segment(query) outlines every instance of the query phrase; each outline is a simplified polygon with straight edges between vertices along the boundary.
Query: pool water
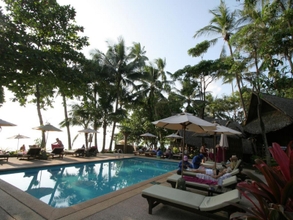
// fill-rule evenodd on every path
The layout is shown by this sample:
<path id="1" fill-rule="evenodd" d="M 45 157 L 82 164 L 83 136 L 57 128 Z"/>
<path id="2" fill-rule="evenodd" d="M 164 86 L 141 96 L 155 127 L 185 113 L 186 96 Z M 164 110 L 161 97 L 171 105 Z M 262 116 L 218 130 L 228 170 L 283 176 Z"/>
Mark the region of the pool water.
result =
<path id="1" fill-rule="evenodd" d="M 6 171 L 0 173 L 0 179 L 1 179 L 18 188 L 28 193 L 49 205 L 58 208 L 69 207 L 89 200 L 132 185 L 166 173 L 175 170 L 177 167 L 177 163 L 159 160 L 151 160 L 140 158 L 130 158 L 126 159 L 101 161 L 92 163 L 87 163 L 45 167 L 25 169 L 14 171 Z"/>

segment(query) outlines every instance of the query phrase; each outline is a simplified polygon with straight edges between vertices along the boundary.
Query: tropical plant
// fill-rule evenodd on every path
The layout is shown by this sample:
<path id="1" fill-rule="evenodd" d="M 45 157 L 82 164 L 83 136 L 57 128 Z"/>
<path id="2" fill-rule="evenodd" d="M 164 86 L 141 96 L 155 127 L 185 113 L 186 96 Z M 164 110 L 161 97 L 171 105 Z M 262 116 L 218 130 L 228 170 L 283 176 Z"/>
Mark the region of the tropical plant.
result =
<path id="1" fill-rule="evenodd" d="M 251 202 L 252 206 L 251 208 L 244 207 L 240 207 L 245 210 L 247 215 L 240 217 L 234 217 L 234 219 L 261 219 L 265 220 L 270 219 L 293 219 L 293 156 L 293 152 L 289 143 L 288 148 L 286 153 L 282 150 L 279 144 L 273 143 L 271 148 L 269 150 L 275 160 L 278 164 L 278 168 L 274 167 L 270 167 L 263 161 L 259 159 L 255 159 L 255 167 L 263 174 L 265 181 L 262 180 L 252 173 L 243 171 L 251 180 L 238 183 L 237 187 L 243 196 Z"/>
<path id="2" fill-rule="evenodd" d="M 147 58 L 144 54 L 145 54 L 144 48 L 138 43 L 133 43 L 133 46 L 129 48 L 126 47 L 124 39 L 120 37 L 117 44 L 111 45 L 108 46 L 108 50 L 105 54 L 100 51 L 97 52 L 101 58 L 102 66 L 108 68 L 109 73 L 115 78 L 113 83 L 115 87 L 116 95 L 115 93 L 114 115 L 119 115 L 119 112 L 122 108 L 123 91 L 128 91 L 126 92 L 131 93 L 131 89 L 135 87 L 135 81 L 138 80 L 141 75 L 142 69 Z M 113 124 L 109 149 L 112 150 L 112 143 L 114 136 L 116 125 L 119 121 L 119 117 L 113 117 Z"/>
<path id="3" fill-rule="evenodd" d="M 210 22 L 210 24 L 202 28 L 195 33 L 194 38 L 199 37 L 204 35 L 206 36 L 211 34 L 220 35 L 224 40 L 227 43 L 232 60 L 234 61 L 234 56 L 230 39 L 234 32 L 236 32 L 240 23 L 237 19 L 237 11 L 231 12 L 227 6 L 225 1 L 221 0 L 218 7 L 214 9 L 209 11 L 213 16 Z M 220 37 L 216 37 L 209 41 L 205 41 L 200 44 L 195 49 L 191 49 L 187 52 L 192 56 L 198 56 L 200 55 L 198 51 L 200 51 L 203 53 L 207 51 L 208 47 L 217 43 L 217 42 Z M 244 116 L 247 118 L 247 116 L 241 89 L 241 74 L 236 71 L 234 72 L 237 88 L 238 86 L 238 91 L 240 95 L 241 104 L 243 109 Z M 220 57 L 226 57 L 226 52 L 224 46 L 221 52 Z"/>

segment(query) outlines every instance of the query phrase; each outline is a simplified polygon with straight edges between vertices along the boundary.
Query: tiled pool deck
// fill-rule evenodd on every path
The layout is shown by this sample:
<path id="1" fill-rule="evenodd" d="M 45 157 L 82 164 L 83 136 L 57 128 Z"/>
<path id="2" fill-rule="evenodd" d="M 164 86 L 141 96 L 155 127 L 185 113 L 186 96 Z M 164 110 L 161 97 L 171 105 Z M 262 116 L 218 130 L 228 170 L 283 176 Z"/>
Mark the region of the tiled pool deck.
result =
<path id="1" fill-rule="evenodd" d="M 54 208 L 44 203 L 22 191 L 1 180 L 0 181 L 0 220 L 25 219 L 33 220 L 46 219 L 54 220 L 57 219 L 67 220 L 84 219 L 88 220 L 91 219 L 114 219 L 132 220 L 137 219 L 141 220 L 158 219 L 190 219 L 196 217 L 197 215 L 176 208 L 160 205 L 155 210 L 152 216 L 148 214 L 148 205 L 146 199 L 142 198 L 141 193 L 142 190 L 152 185 L 152 182 L 159 182 L 160 184 L 170 186 L 166 181 L 167 177 L 175 172 L 171 172 L 166 174 L 109 194 L 91 200 L 68 208 Z M 66 156 L 62 159 L 57 158 L 46 160 L 20 160 L 15 157 L 9 158 L 8 162 L 4 161 L 0 161 L 0 170 L 17 169 L 27 167 L 34 167 L 55 165 L 104 160 L 119 158 L 112 154 L 98 154 L 98 156 L 86 158 L 70 156 Z M 210 219 L 203 216 L 199 216 L 199 219 L 207 220 Z M 133 157 L 133 155 L 124 155 L 124 157 Z"/>

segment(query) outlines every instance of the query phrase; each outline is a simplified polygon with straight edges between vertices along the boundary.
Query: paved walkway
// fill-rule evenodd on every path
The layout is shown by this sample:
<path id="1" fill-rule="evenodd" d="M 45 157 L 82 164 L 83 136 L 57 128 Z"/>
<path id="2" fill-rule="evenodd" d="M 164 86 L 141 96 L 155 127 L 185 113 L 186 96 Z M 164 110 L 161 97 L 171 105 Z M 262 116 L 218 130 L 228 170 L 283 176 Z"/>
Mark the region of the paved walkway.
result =
<path id="1" fill-rule="evenodd" d="M 88 220 L 95 219 L 113 219 L 132 220 L 137 219 L 141 220 L 182 219 L 192 219 L 198 215 L 172 207 L 159 204 L 154 210 L 152 215 L 148 215 L 148 205 L 146 200 L 141 195 L 142 190 L 152 185 L 153 181 L 169 186 L 166 182 L 166 178 L 172 174 L 170 173 L 154 178 L 124 189 L 108 194 L 74 206 L 66 208 L 54 208 L 44 203 L 22 191 L 1 180 L 0 181 L 0 194 L 1 198 L 0 203 L 0 220 L 20 219 L 18 220 L 25 219 L 35 220 L 44 219 L 63 219 L 61 220 L 84 219 Z M 113 154 L 100 154 L 96 157 L 82 158 L 71 156 L 67 156 L 62 159 L 38 160 L 28 161 L 15 158 L 9 158 L 9 162 L 3 161 L 0 162 L 0 172 L 2 170 L 15 169 L 27 167 L 34 167 L 56 165 L 83 162 L 104 160 L 116 158 Z M 210 219 L 203 216 L 198 216 L 199 219 L 207 220 Z M 240 202 L 245 204 L 248 202 L 244 200 Z M 132 157 L 132 155 L 125 155 L 125 157 Z"/>

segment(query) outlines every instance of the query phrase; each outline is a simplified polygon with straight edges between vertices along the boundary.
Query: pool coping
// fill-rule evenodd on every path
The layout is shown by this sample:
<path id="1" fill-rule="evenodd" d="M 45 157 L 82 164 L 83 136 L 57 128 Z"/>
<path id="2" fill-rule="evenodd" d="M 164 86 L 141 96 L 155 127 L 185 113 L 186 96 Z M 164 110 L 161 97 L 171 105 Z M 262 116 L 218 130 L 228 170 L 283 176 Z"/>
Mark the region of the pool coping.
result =
<path id="1" fill-rule="evenodd" d="M 90 200 L 70 207 L 64 208 L 55 208 L 48 205 L 34 197 L 2 180 L 0 180 L 0 190 L 12 199 L 17 202 L 26 207 L 37 215 L 45 219 L 63 219 L 61 220 L 70 219 L 80 219 L 88 217 L 111 206 L 112 206 L 136 195 L 141 193 L 142 190 L 154 184 L 154 182 L 161 183 L 165 182 L 167 177 L 174 173 L 173 171 L 157 177 L 155 177 L 137 184 L 128 187 Z M 100 158 L 88 160 L 72 160 L 71 162 L 61 163 L 64 164 L 72 164 L 88 162 L 95 162 L 113 159 L 120 159 L 111 155 L 104 158 Z M 40 167 L 40 164 L 31 164 L 33 165 L 18 167 L 20 166 L 4 169 L 7 170 L 20 169 L 27 168 Z M 55 166 L 59 164 L 47 164 L 44 166 Z M 128 155 L 124 158 L 131 158 L 136 156 L 128 156 Z M 148 159 L 161 160 L 154 158 L 145 158 Z M 14 213 L 9 215 L 15 215 Z"/>

